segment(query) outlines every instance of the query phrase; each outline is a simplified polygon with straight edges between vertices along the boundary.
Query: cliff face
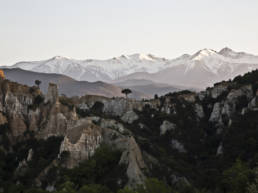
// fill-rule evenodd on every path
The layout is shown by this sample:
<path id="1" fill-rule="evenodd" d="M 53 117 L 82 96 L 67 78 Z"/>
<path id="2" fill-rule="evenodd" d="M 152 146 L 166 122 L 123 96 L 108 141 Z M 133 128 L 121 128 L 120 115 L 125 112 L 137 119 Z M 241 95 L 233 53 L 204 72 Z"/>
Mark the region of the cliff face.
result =
<path id="1" fill-rule="evenodd" d="M 121 159 L 121 163 L 128 165 L 127 174 L 129 178 L 128 185 L 133 186 L 138 183 L 142 183 L 145 177 L 141 170 L 145 167 L 140 150 L 133 136 L 129 135 L 130 132 L 121 124 L 115 121 L 94 116 L 81 117 L 77 114 L 75 106 L 71 108 L 65 104 L 59 102 L 57 86 L 50 83 L 47 95 L 43 96 L 38 88 L 32 88 L 14 83 L 7 80 L 0 81 L 1 88 L 0 99 L 1 99 L 0 108 L 0 125 L 8 124 L 8 129 L 7 133 L 11 145 L 14 145 L 21 141 L 27 140 L 30 136 L 25 133 L 32 133 L 36 139 L 47 139 L 52 136 L 62 136 L 63 140 L 60 145 L 59 156 L 64 152 L 69 152 L 69 158 L 64 165 L 69 168 L 73 168 L 80 162 L 87 159 L 92 156 L 101 143 L 109 144 L 123 152 Z M 112 100 L 105 103 L 115 108 L 105 112 L 113 114 L 120 113 L 125 110 L 125 106 L 120 106 L 120 102 L 117 107 Z M 112 136 L 117 136 L 115 141 Z M 116 109 L 123 109 L 117 112 Z"/>
<path id="2" fill-rule="evenodd" d="M 243 81 L 239 78 L 234 81 L 219 83 L 203 92 L 197 93 L 186 91 L 166 95 L 156 99 L 145 101 L 137 101 L 120 98 L 109 99 L 104 97 L 92 96 L 69 98 L 58 96 L 57 86 L 50 83 L 47 95 L 43 95 L 38 88 L 25 86 L 5 80 L 0 80 L 0 124 L 1 128 L 0 149 L 6 153 L 17 151 L 21 146 L 23 153 L 18 155 L 14 165 L 19 174 L 23 175 L 30 168 L 34 158 L 40 154 L 37 149 L 30 145 L 21 144 L 36 144 L 40 147 L 46 147 L 46 159 L 48 160 L 36 176 L 35 184 L 40 185 L 49 168 L 60 164 L 62 167 L 71 168 L 77 167 L 79 163 L 92 157 L 101 144 L 105 144 L 114 149 L 121 151 L 120 164 L 126 166 L 127 184 L 132 187 L 144 181 L 147 175 L 162 178 L 169 184 L 184 183 L 199 186 L 205 186 L 201 179 L 212 178 L 206 171 L 214 171 L 222 167 L 219 163 L 225 163 L 223 167 L 227 167 L 238 157 L 246 154 L 251 155 L 255 152 L 248 149 L 242 149 L 249 139 L 257 140 L 253 134 L 258 124 L 253 117 L 258 116 L 258 80 Z M 241 131 L 245 139 L 241 139 L 236 131 Z M 210 181 L 209 187 L 218 179 L 214 177 Z M 69 153 L 65 160 L 61 161 L 65 153 Z M 201 180 L 195 180 L 198 175 Z M 254 149 L 258 148 L 254 143 Z M 240 150 L 234 150 L 236 146 Z"/>

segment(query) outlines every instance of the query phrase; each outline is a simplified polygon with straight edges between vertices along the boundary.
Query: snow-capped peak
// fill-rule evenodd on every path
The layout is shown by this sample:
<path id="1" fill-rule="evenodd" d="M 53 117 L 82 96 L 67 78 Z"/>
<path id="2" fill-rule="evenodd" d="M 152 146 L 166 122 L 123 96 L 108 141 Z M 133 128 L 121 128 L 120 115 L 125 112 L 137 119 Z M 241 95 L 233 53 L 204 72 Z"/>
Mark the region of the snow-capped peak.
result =
<path id="1" fill-rule="evenodd" d="M 153 55 L 150 54 L 136 53 L 138 54 L 129 55 L 130 58 L 138 60 L 144 60 L 153 61 L 154 57 L 155 58 Z"/>
<path id="2" fill-rule="evenodd" d="M 137 73 L 159 73 L 163 71 L 165 72 L 171 69 L 175 69 L 175 72 L 182 70 L 184 74 L 190 73 L 203 72 L 212 73 L 213 75 L 220 76 L 220 74 L 232 74 L 235 72 L 246 72 L 251 69 L 255 69 L 258 64 L 258 56 L 256 56 L 242 52 L 236 52 L 231 49 L 226 47 L 221 50 L 222 51 L 217 52 L 211 49 L 203 49 L 192 55 L 186 54 L 174 59 L 170 60 L 152 55 L 153 54 L 141 54 L 123 55 L 105 60 L 94 60 L 96 59 L 80 60 L 72 59 L 60 56 L 56 56 L 47 60 L 28 62 L 20 62 L 10 67 L 12 68 L 16 67 L 37 72 L 65 74 L 78 80 L 97 81 L 108 81 L 115 80 Z"/>
<path id="3" fill-rule="evenodd" d="M 70 58 L 65 57 L 57 55 L 57 56 L 52 57 L 51 60 L 67 60 L 68 59 L 69 61 Z"/>
<path id="4" fill-rule="evenodd" d="M 205 49 L 199 51 L 190 58 L 193 60 L 199 60 L 199 61 L 203 59 L 204 58 L 210 57 L 218 54 L 217 53 L 217 52 L 211 49 L 209 49 L 205 48 Z"/>

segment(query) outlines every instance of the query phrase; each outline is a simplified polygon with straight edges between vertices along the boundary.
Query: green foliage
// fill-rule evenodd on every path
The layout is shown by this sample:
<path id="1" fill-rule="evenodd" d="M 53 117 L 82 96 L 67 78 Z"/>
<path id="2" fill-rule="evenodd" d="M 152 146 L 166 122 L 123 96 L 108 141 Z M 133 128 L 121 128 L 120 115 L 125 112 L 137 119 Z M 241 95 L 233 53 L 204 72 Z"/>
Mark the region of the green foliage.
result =
<path id="1" fill-rule="evenodd" d="M 139 186 L 136 190 L 137 193 L 170 193 L 172 192 L 171 188 L 164 183 L 165 182 L 159 181 L 160 180 L 153 178 L 151 178 L 146 180 L 144 185 Z"/>
<path id="2" fill-rule="evenodd" d="M 82 186 L 78 192 L 79 193 L 112 193 L 108 188 L 99 184 L 88 184 L 90 185 L 86 185 Z"/>
<path id="3" fill-rule="evenodd" d="M 227 192 L 234 193 L 244 193 L 246 189 L 249 179 L 251 172 L 250 170 L 241 160 L 237 159 L 233 166 L 223 172 L 223 180 L 222 182 Z"/>
<path id="4" fill-rule="evenodd" d="M 58 187 L 58 189 L 57 193 L 76 193 L 75 188 L 74 190 L 75 186 L 74 183 L 71 182 L 71 181 L 67 181 L 65 182 Z"/>
<path id="5" fill-rule="evenodd" d="M 124 188 L 119 190 L 117 193 L 137 193 L 135 191 L 127 187 Z"/>
<path id="6" fill-rule="evenodd" d="M 253 178 L 252 182 L 248 183 L 248 184 L 247 188 L 246 193 L 258 193 L 258 168 L 257 166 L 250 172 L 252 172 Z"/>
<path id="7" fill-rule="evenodd" d="M 25 141 L 22 141 L 13 146 L 13 152 L 9 153 L 5 153 L 0 151 L 0 163 L 1 167 L 0 172 L 0 184 L 9 184 L 7 183 L 13 184 L 17 179 L 22 184 L 30 188 L 35 179 L 43 169 L 51 163 L 55 159 L 56 159 L 59 152 L 60 145 L 63 138 L 61 137 L 51 137 L 46 140 L 40 139 L 42 140 L 37 140 L 33 138 Z M 28 162 L 28 165 L 23 172 L 16 173 L 14 172 L 20 162 L 27 159 L 29 149 L 33 149 L 33 153 L 32 160 Z M 8 189 L 13 186 L 7 185 Z"/>
<path id="8" fill-rule="evenodd" d="M 31 188 L 27 190 L 26 189 L 25 193 L 50 193 L 47 191 L 45 191 L 41 189 L 37 188 Z"/>
<path id="9" fill-rule="evenodd" d="M 79 164 L 79 166 L 72 169 L 63 169 L 61 172 L 61 176 L 63 176 L 63 179 L 61 179 L 61 182 L 68 179 L 75 184 L 80 188 L 85 185 L 90 184 L 100 184 L 107 187 L 111 190 L 117 190 L 121 188 L 125 184 L 127 180 L 126 173 L 126 167 L 123 165 L 119 165 L 119 161 L 121 156 L 121 152 L 116 150 L 112 150 L 109 146 L 103 145 L 97 149 L 95 153 L 90 159 L 83 162 Z"/>

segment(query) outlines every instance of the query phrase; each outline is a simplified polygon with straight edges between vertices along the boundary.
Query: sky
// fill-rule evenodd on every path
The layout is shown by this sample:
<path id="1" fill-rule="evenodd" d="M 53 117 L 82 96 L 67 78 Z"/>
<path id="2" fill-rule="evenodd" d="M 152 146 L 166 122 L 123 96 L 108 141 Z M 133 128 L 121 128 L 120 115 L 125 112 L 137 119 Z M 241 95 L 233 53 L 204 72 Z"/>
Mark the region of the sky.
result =
<path id="1" fill-rule="evenodd" d="M 58 55 L 78 59 L 106 59 L 124 54 L 145 53 L 150 53 L 161 57 L 174 58 L 186 53 L 193 54 L 202 48 L 209 48 L 217 50 L 227 46 L 237 51 L 244 51 L 258 55 L 258 0 L 252 0 L 132 0 L 0 0 L 0 65 L 10 65 L 20 61 L 26 61 L 47 59 Z"/>

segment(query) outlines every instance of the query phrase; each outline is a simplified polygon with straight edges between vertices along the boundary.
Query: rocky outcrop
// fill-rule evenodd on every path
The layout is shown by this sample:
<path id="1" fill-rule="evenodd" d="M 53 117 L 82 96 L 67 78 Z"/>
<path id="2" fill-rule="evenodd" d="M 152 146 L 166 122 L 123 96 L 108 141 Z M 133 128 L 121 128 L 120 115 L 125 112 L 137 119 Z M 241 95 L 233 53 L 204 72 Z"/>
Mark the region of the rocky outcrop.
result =
<path id="1" fill-rule="evenodd" d="M 46 93 L 45 103 L 49 102 L 52 103 L 56 103 L 58 100 L 58 92 L 57 85 L 52 83 L 49 83 L 48 90 L 47 95 Z"/>
<path id="2" fill-rule="evenodd" d="M 91 120 L 85 119 L 84 120 L 80 120 L 75 123 L 73 127 L 67 129 L 66 134 L 60 148 L 60 154 L 65 151 L 70 153 L 69 159 L 68 160 L 66 164 L 68 168 L 72 168 L 78 164 L 80 162 L 87 159 L 92 156 L 97 148 L 98 148 L 102 141 L 101 131 L 99 127 L 92 123 Z"/>
<path id="3" fill-rule="evenodd" d="M 126 123 L 131 124 L 139 118 L 137 114 L 133 111 L 129 111 L 125 113 L 121 118 L 121 120 L 125 122 Z"/>
<path id="4" fill-rule="evenodd" d="M 222 94 L 227 92 L 228 90 L 229 85 L 226 83 L 221 83 L 217 85 L 211 89 L 210 93 L 212 98 L 215 99 L 216 99 L 222 95 Z"/>
<path id="5" fill-rule="evenodd" d="M 166 134 L 167 131 L 169 131 L 173 130 L 174 131 L 176 127 L 176 125 L 166 120 L 165 119 L 160 127 L 160 135 L 162 135 Z"/>
<path id="6" fill-rule="evenodd" d="M 129 180 L 127 184 L 127 185 L 131 187 L 135 187 L 138 184 L 142 184 L 146 178 L 142 170 L 146 170 L 147 168 L 143 159 L 141 151 L 135 140 L 133 136 L 127 135 L 123 135 L 121 134 L 117 131 L 110 129 L 107 128 L 102 130 L 104 142 L 116 148 L 121 150 L 123 152 L 120 160 L 120 164 L 125 164 L 127 167 L 127 175 Z"/>
<path id="7" fill-rule="evenodd" d="M 209 119 L 210 122 L 213 122 L 221 124 L 221 118 L 222 104 L 218 102 L 214 104 L 212 112 Z"/>

